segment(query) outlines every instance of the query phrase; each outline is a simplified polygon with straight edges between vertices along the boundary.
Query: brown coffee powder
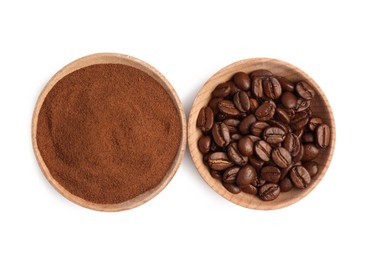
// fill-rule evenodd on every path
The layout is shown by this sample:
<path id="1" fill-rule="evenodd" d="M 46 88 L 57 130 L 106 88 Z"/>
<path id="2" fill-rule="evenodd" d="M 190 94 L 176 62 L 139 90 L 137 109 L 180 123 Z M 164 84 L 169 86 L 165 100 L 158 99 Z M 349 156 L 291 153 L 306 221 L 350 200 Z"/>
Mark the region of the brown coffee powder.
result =
<path id="1" fill-rule="evenodd" d="M 56 83 L 45 99 L 39 113 L 36 137 L 38 147 L 41 155 L 53 178 L 71 193 L 93 203 L 110 204 L 126 201 L 135 197 L 157 186 L 162 180 L 171 166 L 178 151 L 181 139 L 181 123 L 180 116 L 170 96 L 157 81 L 144 72 L 133 67 L 117 64 L 97 64 L 80 69 L 69 74 Z"/>

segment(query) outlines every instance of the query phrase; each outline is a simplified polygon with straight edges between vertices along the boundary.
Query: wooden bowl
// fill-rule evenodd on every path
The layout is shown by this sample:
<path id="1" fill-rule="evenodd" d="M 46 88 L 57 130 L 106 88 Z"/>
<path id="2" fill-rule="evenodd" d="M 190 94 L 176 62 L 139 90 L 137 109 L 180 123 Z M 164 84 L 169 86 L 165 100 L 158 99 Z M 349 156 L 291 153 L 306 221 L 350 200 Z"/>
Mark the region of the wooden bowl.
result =
<path id="1" fill-rule="evenodd" d="M 45 177 L 58 192 L 71 201 L 86 208 L 102 211 L 118 211 L 130 209 L 138 206 L 150 200 L 163 190 L 175 174 L 180 164 L 186 148 L 186 116 L 182 104 L 177 95 L 174 89 L 165 77 L 153 67 L 146 63 L 136 58 L 127 55 L 111 53 L 97 53 L 81 58 L 67 65 L 55 74 L 46 85 L 39 97 L 34 111 L 32 123 L 32 141 L 35 155 L 39 165 Z M 71 193 L 53 178 L 40 153 L 36 139 L 36 133 L 39 113 L 45 99 L 49 92 L 58 81 L 68 74 L 81 68 L 96 64 L 106 64 L 111 63 L 127 65 L 141 70 L 148 74 L 160 83 L 170 96 L 174 102 L 181 119 L 182 130 L 181 141 L 175 158 L 169 170 L 159 185 L 152 189 L 147 191 L 132 199 L 116 204 L 99 204 L 88 201 Z"/>
<path id="2" fill-rule="evenodd" d="M 279 60 L 266 58 L 254 58 L 240 61 L 229 65 L 219 71 L 210 78 L 204 85 L 196 97 L 190 112 L 188 122 L 188 142 L 191 155 L 194 162 L 202 178 L 220 195 L 234 203 L 244 207 L 255 209 L 267 210 L 276 209 L 288 206 L 298 201 L 307 195 L 314 189 L 324 176 L 330 164 L 334 150 L 335 142 L 335 124 L 333 114 L 329 103 L 323 92 L 316 82 L 303 71 L 292 65 Z M 311 84 L 316 90 L 316 95 L 314 99 L 311 103 L 312 114 L 322 117 L 325 123 L 329 125 L 331 129 L 331 134 L 330 147 L 323 151 L 318 159 L 314 160 L 319 163 L 319 172 L 313 179 L 310 185 L 306 188 L 302 190 L 294 189 L 289 192 L 281 192 L 278 198 L 272 201 L 262 201 L 256 196 L 248 194 L 242 192 L 236 195 L 229 192 L 224 188 L 219 180 L 212 178 L 207 167 L 203 164 L 202 155 L 197 148 L 197 142 L 202 133 L 196 126 L 196 122 L 200 109 L 207 105 L 211 97 L 211 93 L 217 85 L 230 79 L 236 72 L 241 71 L 248 73 L 258 69 L 267 69 L 277 75 L 283 76 L 292 81 L 304 80 Z"/>

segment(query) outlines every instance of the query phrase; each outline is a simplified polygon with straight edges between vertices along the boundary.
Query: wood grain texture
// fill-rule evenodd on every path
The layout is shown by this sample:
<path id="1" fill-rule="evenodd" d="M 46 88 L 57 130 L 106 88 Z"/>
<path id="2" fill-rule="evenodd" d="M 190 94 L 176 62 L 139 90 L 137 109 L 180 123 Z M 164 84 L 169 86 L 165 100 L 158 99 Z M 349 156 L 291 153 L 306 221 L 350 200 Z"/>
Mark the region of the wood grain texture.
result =
<path id="1" fill-rule="evenodd" d="M 34 110 L 32 124 L 32 140 L 34 152 L 39 165 L 45 177 L 58 192 L 71 201 L 86 208 L 102 211 L 118 211 L 130 209 L 138 206 L 150 200 L 163 190 L 175 174 L 182 160 L 186 147 L 186 116 L 181 102 L 172 86 L 164 76 L 152 66 L 136 58 L 127 55 L 112 53 L 97 53 L 81 58 L 67 65 L 55 74 L 46 85 L 39 97 Z M 182 131 L 180 146 L 170 169 L 164 178 L 158 186 L 130 200 L 116 204 L 99 204 L 90 202 L 72 194 L 61 185 L 53 178 L 44 162 L 39 150 L 37 143 L 37 139 L 36 133 L 39 113 L 45 99 L 49 92 L 58 81 L 65 76 L 70 73 L 81 68 L 96 64 L 106 64 L 111 63 L 128 65 L 141 70 L 145 72 L 159 82 L 168 93 L 174 102 L 176 106 L 181 119 Z"/>
<path id="2" fill-rule="evenodd" d="M 323 178 L 330 164 L 333 155 L 335 144 L 336 132 L 334 118 L 330 105 L 322 90 L 316 82 L 303 71 L 288 63 L 279 60 L 266 58 L 254 58 L 236 62 L 227 66 L 216 73 L 207 81 L 199 92 L 194 101 L 189 115 L 188 124 L 188 144 L 193 161 L 203 179 L 218 193 L 225 198 L 234 203 L 241 206 L 254 209 L 267 210 L 283 208 L 297 202 L 311 192 Z M 267 69 L 279 76 L 283 76 L 292 81 L 304 80 L 311 84 L 316 90 L 316 96 L 311 103 L 312 114 L 322 117 L 325 123 L 329 125 L 331 129 L 331 135 L 330 146 L 320 154 L 320 158 L 316 159 L 319 164 L 319 172 L 306 189 L 301 190 L 295 189 L 286 193 L 281 193 L 277 199 L 272 201 L 263 201 L 254 196 L 243 192 L 235 195 L 230 193 L 224 188 L 219 180 L 212 178 L 207 167 L 203 163 L 202 156 L 197 147 L 197 142 L 202 133 L 196 126 L 196 122 L 199 111 L 202 107 L 206 106 L 211 97 L 211 93 L 217 85 L 230 79 L 236 72 L 241 71 L 248 73 L 258 69 Z"/>

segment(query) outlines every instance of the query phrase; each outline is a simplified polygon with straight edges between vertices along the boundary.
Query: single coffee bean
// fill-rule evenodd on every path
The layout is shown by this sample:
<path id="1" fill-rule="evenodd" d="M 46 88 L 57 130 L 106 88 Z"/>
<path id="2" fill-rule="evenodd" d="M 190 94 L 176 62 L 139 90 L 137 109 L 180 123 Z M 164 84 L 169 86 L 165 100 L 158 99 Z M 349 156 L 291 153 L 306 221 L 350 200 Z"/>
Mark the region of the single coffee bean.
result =
<path id="1" fill-rule="evenodd" d="M 306 100 L 310 100 L 315 96 L 315 92 L 312 86 L 311 86 L 306 82 L 302 81 L 298 83 L 297 83 L 296 87 L 296 91 L 300 97 L 301 97 Z"/>
<path id="2" fill-rule="evenodd" d="M 222 175 L 221 172 L 214 170 L 211 169 L 210 172 L 211 176 L 216 179 L 220 180 L 222 179 Z"/>
<path id="3" fill-rule="evenodd" d="M 301 144 L 299 138 L 293 133 L 288 133 L 283 143 L 283 146 L 293 157 L 299 154 Z"/>
<path id="4" fill-rule="evenodd" d="M 263 140 L 262 140 L 255 142 L 254 150 L 256 154 L 262 161 L 266 162 L 270 160 L 270 157 L 272 149 L 270 145 L 270 144 Z"/>
<path id="5" fill-rule="evenodd" d="M 223 100 L 223 98 L 213 98 L 209 101 L 208 105 L 212 110 L 215 116 L 219 111 L 218 106 L 218 104 L 219 102 Z"/>
<path id="6" fill-rule="evenodd" d="M 281 169 L 281 172 L 280 181 L 284 179 L 287 175 L 291 169 L 294 165 L 294 162 L 293 162 L 286 168 Z"/>
<path id="7" fill-rule="evenodd" d="M 306 188 L 311 181 L 311 178 L 307 170 L 302 166 L 295 166 L 291 169 L 290 174 L 290 178 L 294 185 L 296 187 L 300 189 Z"/>
<path id="8" fill-rule="evenodd" d="M 249 164 L 253 166 L 255 169 L 259 170 L 263 167 L 264 163 L 264 161 L 254 156 L 250 156 L 249 159 Z"/>
<path id="9" fill-rule="evenodd" d="M 250 111 L 253 112 L 258 108 L 259 104 L 257 100 L 253 98 L 251 98 L 249 99 L 250 105 Z"/>
<path id="10" fill-rule="evenodd" d="M 230 142 L 230 136 L 229 131 L 226 125 L 223 123 L 217 122 L 219 123 L 214 124 L 212 131 L 212 135 L 215 142 L 218 146 L 222 147 L 226 147 Z"/>
<path id="11" fill-rule="evenodd" d="M 278 183 L 280 179 L 281 173 L 280 169 L 278 167 L 270 166 L 266 166 L 262 168 L 260 172 L 261 177 L 268 182 L 274 183 Z"/>
<path id="12" fill-rule="evenodd" d="M 226 183 L 235 183 L 236 179 L 237 176 L 240 169 L 240 167 L 233 166 L 233 167 L 228 168 L 224 173 L 222 177 L 223 182 Z"/>
<path id="13" fill-rule="evenodd" d="M 227 153 L 229 158 L 236 164 L 240 166 L 246 165 L 248 161 L 248 157 L 241 154 L 241 153 L 238 148 L 238 144 L 236 142 L 229 144 L 229 145 L 227 149 Z"/>
<path id="14" fill-rule="evenodd" d="M 290 129 L 289 125 L 285 124 L 280 121 L 274 119 L 270 119 L 272 120 L 267 121 L 270 125 L 270 126 L 274 127 L 278 127 L 284 130 L 285 133 L 287 133 L 291 132 L 291 127 Z"/>
<path id="15" fill-rule="evenodd" d="M 291 155 L 288 151 L 288 150 L 282 147 L 275 148 L 272 152 L 271 156 L 274 162 L 281 168 L 286 168 L 292 163 L 292 159 Z"/>
<path id="16" fill-rule="evenodd" d="M 198 115 L 197 122 L 197 127 L 201 129 L 202 132 L 207 132 L 211 130 L 213 126 L 214 122 L 214 115 L 212 109 L 209 107 L 203 107 L 200 111 Z"/>
<path id="17" fill-rule="evenodd" d="M 248 184 L 248 185 L 240 189 L 244 192 L 249 194 L 256 195 L 258 191 L 257 187 L 253 186 L 252 184 Z"/>
<path id="18" fill-rule="evenodd" d="M 242 90 L 247 91 L 250 89 L 250 80 L 249 75 L 243 72 L 239 72 L 235 74 L 234 73 L 233 80 L 237 87 L 238 87 Z"/>
<path id="19" fill-rule="evenodd" d="M 300 144 L 300 148 L 299 153 L 295 156 L 293 158 L 293 162 L 297 162 L 301 161 L 304 155 L 304 145 L 302 144 Z"/>
<path id="20" fill-rule="evenodd" d="M 238 91 L 233 97 L 233 101 L 236 108 L 241 112 L 245 112 L 249 111 L 250 107 L 250 103 L 249 98 L 246 92 L 244 91 Z"/>
<path id="21" fill-rule="evenodd" d="M 243 166 L 239 171 L 237 175 L 236 181 L 237 185 L 241 188 L 243 188 L 254 182 L 257 177 L 257 175 L 256 171 L 254 167 L 248 164 L 248 165 Z"/>
<path id="22" fill-rule="evenodd" d="M 278 80 L 274 77 L 270 77 L 263 79 L 263 81 L 262 82 L 264 94 L 269 98 L 274 99 L 274 100 L 279 98 L 280 97 L 282 93 L 282 89 L 280 84 Z"/>
<path id="23" fill-rule="evenodd" d="M 227 83 L 222 83 L 220 84 L 213 90 L 212 95 L 215 97 L 225 97 L 229 95 L 231 90 L 231 89 L 230 85 L 226 82 Z"/>
<path id="24" fill-rule="evenodd" d="M 279 183 L 280 188 L 281 192 L 286 192 L 290 191 L 293 187 L 293 183 L 291 181 L 287 176 L 286 178 L 282 179 Z"/>
<path id="25" fill-rule="evenodd" d="M 291 92 L 283 92 L 280 98 L 280 100 L 282 104 L 285 108 L 291 109 L 292 108 L 296 108 L 297 102 L 297 97 Z"/>
<path id="26" fill-rule="evenodd" d="M 302 137 L 302 141 L 305 143 L 311 143 L 315 141 L 315 137 L 314 137 L 313 133 L 309 132 L 307 132 L 303 134 Z"/>
<path id="27" fill-rule="evenodd" d="M 238 128 L 238 127 L 240 123 L 240 121 L 236 119 L 232 118 L 228 118 L 223 121 L 224 124 L 228 127 L 230 135 L 237 133 L 239 133 Z"/>
<path id="28" fill-rule="evenodd" d="M 232 141 L 239 141 L 243 136 L 238 133 L 234 133 L 236 134 L 231 134 L 230 137 Z"/>
<path id="29" fill-rule="evenodd" d="M 308 126 L 309 130 L 313 131 L 315 130 L 317 126 L 321 125 L 323 122 L 323 120 L 319 117 L 312 117 L 309 121 L 309 122 Z"/>
<path id="30" fill-rule="evenodd" d="M 320 152 L 320 151 L 315 144 L 311 143 L 308 143 L 303 145 L 304 149 L 304 153 L 302 159 L 302 161 L 309 161 L 314 159 L 317 158 Z"/>
<path id="31" fill-rule="evenodd" d="M 254 77 L 252 81 L 252 91 L 253 95 L 257 98 L 262 98 L 264 94 L 263 89 L 263 79 L 265 78 L 259 77 Z"/>
<path id="32" fill-rule="evenodd" d="M 326 148 L 329 146 L 330 140 L 330 130 L 329 126 L 325 124 L 321 124 L 321 125 L 317 127 L 315 131 L 316 141 L 317 145 L 322 148 Z"/>
<path id="33" fill-rule="evenodd" d="M 278 144 L 284 141 L 286 134 L 284 130 L 278 127 L 266 127 L 263 133 L 263 139 L 270 144 Z"/>
<path id="34" fill-rule="evenodd" d="M 283 77 L 276 77 L 279 81 L 283 91 L 287 91 L 292 92 L 294 91 L 295 87 L 293 83 L 287 79 Z"/>
<path id="35" fill-rule="evenodd" d="M 248 157 L 253 155 L 254 149 L 253 151 L 254 144 L 253 140 L 247 136 L 245 136 L 241 138 L 238 143 L 238 149 L 241 154 Z"/>
<path id="36" fill-rule="evenodd" d="M 215 152 L 211 154 L 210 154 L 208 158 L 208 164 L 210 168 L 214 170 L 221 171 L 225 170 L 230 167 L 234 165 L 233 162 L 230 161 L 226 153 L 222 152 Z"/>
<path id="37" fill-rule="evenodd" d="M 234 116 L 235 116 L 239 115 L 240 112 L 239 111 L 235 106 L 233 102 L 229 100 L 223 100 L 218 103 L 218 107 L 219 111 L 227 115 Z"/>
<path id="38" fill-rule="evenodd" d="M 210 151 L 211 141 L 211 137 L 209 136 L 201 136 L 198 141 L 198 148 L 200 152 L 204 154 L 209 152 Z"/>
<path id="39" fill-rule="evenodd" d="M 255 136 L 261 136 L 261 135 L 264 130 L 265 129 L 270 126 L 267 122 L 262 121 L 258 121 L 256 122 L 250 126 L 250 132 Z"/>
<path id="40" fill-rule="evenodd" d="M 265 201 L 270 201 L 275 199 L 279 196 L 280 192 L 280 188 L 279 185 L 271 183 L 268 183 L 260 187 L 258 193 L 260 198 Z"/>
<path id="41" fill-rule="evenodd" d="M 273 118 L 275 112 L 276 106 L 276 104 L 272 101 L 266 101 L 263 103 L 256 109 L 255 114 L 256 118 L 260 121 L 267 121 Z"/>
<path id="42" fill-rule="evenodd" d="M 285 124 L 289 124 L 290 122 L 290 116 L 286 111 L 286 110 L 281 108 L 277 108 L 275 112 L 275 118 Z"/>
<path id="43" fill-rule="evenodd" d="M 311 177 L 315 176 L 318 172 L 319 168 L 318 163 L 314 161 L 307 161 L 302 164 L 306 169 L 309 173 Z"/>
<path id="44" fill-rule="evenodd" d="M 295 108 L 296 112 L 299 112 L 304 111 L 310 107 L 310 102 L 309 100 L 305 100 L 301 98 L 300 97 L 297 101 L 297 104 Z"/>
<path id="45" fill-rule="evenodd" d="M 295 130 L 302 129 L 309 121 L 309 114 L 305 111 L 300 112 L 296 113 L 294 117 L 291 121 L 291 126 L 293 130 Z"/>
<path id="46" fill-rule="evenodd" d="M 267 70 L 261 69 L 260 70 L 256 70 L 251 73 L 250 72 L 250 76 L 251 78 L 260 77 L 268 77 L 273 76 L 273 73 Z"/>
<path id="47" fill-rule="evenodd" d="M 230 193 L 237 194 L 241 192 L 241 190 L 237 185 L 233 184 L 225 183 L 224 182 L 222 183 L 223 185 Z"/>
<path id="48" fill-rule="evenodd" d="M 256 122 L 256 117 L 252 114 L 249 115 L 243 119 L 239 125 L 239 130 L 241 134 L 247 134 L 249 133 L 249 129 L 252 124 Z"/>

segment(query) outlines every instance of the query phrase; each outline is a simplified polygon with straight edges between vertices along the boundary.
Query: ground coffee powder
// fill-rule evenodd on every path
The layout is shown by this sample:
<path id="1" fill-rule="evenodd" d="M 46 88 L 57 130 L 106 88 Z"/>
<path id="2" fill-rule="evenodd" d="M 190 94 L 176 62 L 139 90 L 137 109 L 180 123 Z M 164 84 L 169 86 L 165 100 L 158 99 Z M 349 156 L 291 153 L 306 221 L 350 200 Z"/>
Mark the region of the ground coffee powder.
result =
<path id="1" fill-rule="evenodd" d="M 165 176 L 177 154 L 181 139 L 181 121 L 180 116 L 170 96 L 157 81 L 144 72 L 135 68 L 119 64 L 97 64 L 80 69 L 69 74 L 60 80 L 48 94 L 40 110 L 36 135 L 37 144 L 41 155 L 52 176 L 65 188 L 73 194 L 91 202 L 105 204 L 119 203 L 133 198 L 157 186 Z"/>

